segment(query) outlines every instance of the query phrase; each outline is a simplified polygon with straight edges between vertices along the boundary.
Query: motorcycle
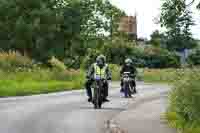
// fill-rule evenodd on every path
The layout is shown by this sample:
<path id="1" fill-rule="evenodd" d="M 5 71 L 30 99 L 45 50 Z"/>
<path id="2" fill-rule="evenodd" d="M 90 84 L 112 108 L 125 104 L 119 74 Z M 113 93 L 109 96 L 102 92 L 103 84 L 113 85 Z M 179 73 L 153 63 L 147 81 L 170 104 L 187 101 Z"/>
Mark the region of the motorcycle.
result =
<path id="1" fill-rule="evenodd" d="M 131 98 L 133 93 L 134 93 L 134 91 L 131 85 L 131 83 L 134 79 L 133 80 L 130 76 L 130 72 L 124 72 L 122 77 L 123 83 L 123 87 L 125 98 Z"/>
<path id="2" fill-rule="evenodd" d="M 94 109 L 101 109 L 103 103 L 104 93 L 104 86 L 103 86 L 106 81 L 105 79 L 100 76 L 96 76 L 94 79 L 93 90 L 93 99 L 92 97 L 93 101 L 92 99 L 94 105 Z"/>

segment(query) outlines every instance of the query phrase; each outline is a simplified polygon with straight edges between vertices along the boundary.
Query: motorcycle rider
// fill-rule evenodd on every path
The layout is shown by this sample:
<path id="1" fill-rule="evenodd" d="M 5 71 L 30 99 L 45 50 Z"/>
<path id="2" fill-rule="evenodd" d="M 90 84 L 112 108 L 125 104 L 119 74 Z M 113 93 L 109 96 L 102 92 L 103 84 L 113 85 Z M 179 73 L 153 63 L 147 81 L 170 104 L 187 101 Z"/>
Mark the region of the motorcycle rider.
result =
<path id="1" fill-rule="evenodd" d="M 109 88 L 107 80 L 111 80 L 111 74 L 110 70 L 108 66 L 108 64 L 106 64 L 106 57 L 103 55 L 99 55 L 96 59 L 96 63 L 92 64 L 88 71 L 86 76 L 87 80 L 85 84 L 86 89 L 88 97 L 88 102 L 92 102 L 92 94 L 91 85 L 92 85 L 94 81 L 94 77 L 95 75 L 99 75 L 99 73 L 103 73 L 103 77 L 106 79 L 104 83 L 104 96 L 103 101 L 105 102 L 109 102 L 108 98 L 107 100 L 108 92 L 108 86 Z"/>
<path id="2" fill-rule="evenodd" d="M 130 77 L 134 79 L 135 79 L 137 72 L 137 71 L 134 65 L 133 66 L 133 61 L 129 58 L 127 58 L 124 63 L 124 64 L 121 69 L 120 74 L 122 78 L 123 73 L 126 72 L 130 72 Z M 136 88 L 136 84 L 135 80 L 132 80 L 131 84 L 132 90 L 133 88 L 134 93 L 137 93 Z M 123 78 L 121 81 L 121 92 L 123 92 Z"/>

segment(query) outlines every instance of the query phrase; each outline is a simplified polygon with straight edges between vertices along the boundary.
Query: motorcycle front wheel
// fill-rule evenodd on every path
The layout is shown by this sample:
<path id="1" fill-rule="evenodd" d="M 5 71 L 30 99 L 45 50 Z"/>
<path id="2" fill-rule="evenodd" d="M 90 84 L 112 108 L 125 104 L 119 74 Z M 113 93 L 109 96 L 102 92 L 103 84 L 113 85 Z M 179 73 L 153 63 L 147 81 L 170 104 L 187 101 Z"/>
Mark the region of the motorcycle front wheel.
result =
<path id="1" fill-rule="evenodd" d="M 100 87 L 99 89 L 98 87 L 94 89 L 94 100 L 93 105 L 94 103 L 94 109 L 100 109 L 102 106 L 102 101 L 101 96 Z"/>
<path id="2" fill-rule="evenodd" d="M 130 84 L 129 83 L 125 83 L 124 86 L 124 92 L 125 98 L 131 98 L 132 97 L 131 92 Z"/>

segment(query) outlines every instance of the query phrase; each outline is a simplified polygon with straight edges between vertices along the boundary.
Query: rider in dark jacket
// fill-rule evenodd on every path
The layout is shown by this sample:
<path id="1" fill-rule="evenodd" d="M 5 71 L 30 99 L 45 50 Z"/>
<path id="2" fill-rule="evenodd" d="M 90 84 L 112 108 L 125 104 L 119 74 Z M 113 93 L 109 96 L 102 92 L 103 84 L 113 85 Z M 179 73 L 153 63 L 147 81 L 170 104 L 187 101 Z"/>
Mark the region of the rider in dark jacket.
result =
<path id="1" fill-rule="evenodd" d="M 105 56 L 101 55 L 97 57 L 96 62 L 97 63 L 92 64 L 88 71 L 86 76 L 87 80 L 85 84 L 86 89 L 88 97 L 89 97 L 88 100 L 88 102 L 91 102 L 92 100 L 92 93 L 91 86 L 94 81 L 94 76 L 97 72 L 96 68 L 97 70 L 98 68 L 103 71 L 104 71 L 104 74 L 103 74 L 107 80 L 111 80 L 111 73 L 109 69 L 108 64 L 106 64 L 106 60 Z M 105 82 L 104 85 L 104 99 L 102 99 L 106 102 L 110 101 L 107 99 L 108 93 L 108 82 Z"/>
<path id="2" fill-rule="evenodd" d="M 122 76 L 124 72 L 130 72 L 130 77 L 134 79 L 132 82 L 131 88 L 132 86 L 134 90 L 134 93 L 137 93 L 136 88 L 136 84 L 135 79 L 137 72 L 137 71 L 133 64 L 132 60 L 128 58 L 129 59 L 126 59 L 124 64 L 121 69 L 120 74 Z M 121 93 L 123 90 L 123 80 L 121 80 Z"/>

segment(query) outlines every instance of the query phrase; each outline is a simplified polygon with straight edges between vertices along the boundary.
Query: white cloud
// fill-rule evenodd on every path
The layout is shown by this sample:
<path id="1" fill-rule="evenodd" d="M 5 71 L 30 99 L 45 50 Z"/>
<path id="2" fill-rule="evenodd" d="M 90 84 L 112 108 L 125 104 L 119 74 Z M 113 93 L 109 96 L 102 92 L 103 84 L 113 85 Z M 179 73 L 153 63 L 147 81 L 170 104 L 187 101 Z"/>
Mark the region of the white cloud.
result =
<path id="1" fill-rule="evenodd" d="M 135 15 L 135 13 L 137 13 L 138 19 L 138 36 L 140 37 L 144 37 L 149 38 L 150 35 L 154 30 L 159 29 L 160 29 L 160 26 L 156 24 L 155 23 L 154 19 L 160 14 L 161 0 L 110 0 L 112 3 L 118 7 L 123 10 L 129 15 Z M 199 38 L 200 40 L 200 20 L 199 15 L 200 17 L 200 11 L 197 11 L 194 6 L 193 9 L 194 15 L 194 20 L 196 21 L 196 25 L 194 27 L 193 25 L 192 31 L 194 35 L 195 38 Z"/>

